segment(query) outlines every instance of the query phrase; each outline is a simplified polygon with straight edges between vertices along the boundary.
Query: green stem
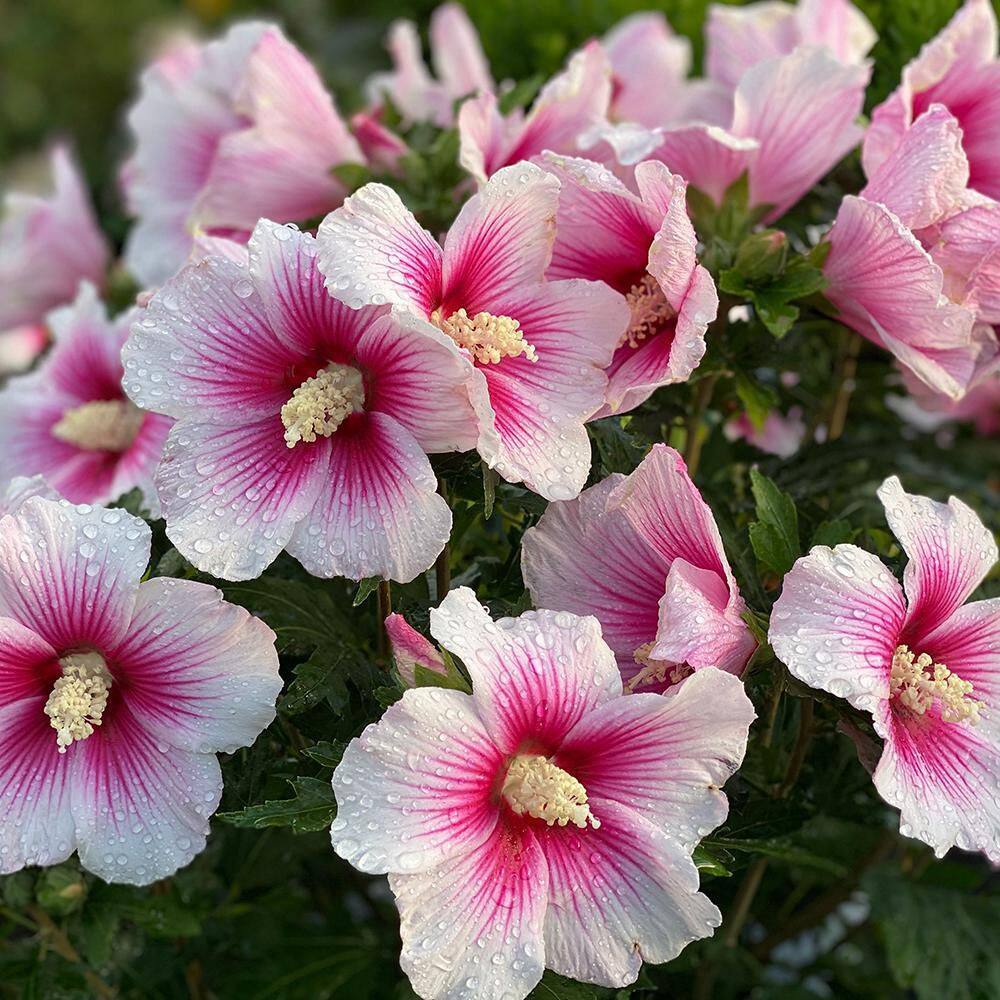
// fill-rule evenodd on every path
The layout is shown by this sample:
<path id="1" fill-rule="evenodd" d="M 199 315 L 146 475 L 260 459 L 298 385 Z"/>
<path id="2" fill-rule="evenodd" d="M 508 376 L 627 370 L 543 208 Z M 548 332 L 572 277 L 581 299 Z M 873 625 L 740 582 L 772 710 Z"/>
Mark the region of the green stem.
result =
<path id="1" fill-rule="evenodd" d="M 845 331 L 846 340 L 843 345 L 838 373 L 837 389 L 832 402 L 828 424 L 828 441 L 837 440 L 843 433 L 852 396 L 856 385 L 857 363 L 861 345 L 861 337 L 852 331 Z"/>
<path id="2" fill-rule="evenodd" d="M 699 466 L 704 437 L 702 430 L 702 420 L 711 400 L 718 378 L 717 373 L 706 377 L 698 381 L 694 402 L 685 424 L 686 438 L 685 443 L 684 458 L 689 474 L 693 479 Z"/>
<path id="3" fill-rule="evenodd" d="M 377 595 L 378 599 L 378 652 L 381 660 L 387 661 L 389 656 L 389 642 L 385 627 L 385 620 L 392 613 L 391 585 L 388 580 L 381 580 L 378 585 Z"/>

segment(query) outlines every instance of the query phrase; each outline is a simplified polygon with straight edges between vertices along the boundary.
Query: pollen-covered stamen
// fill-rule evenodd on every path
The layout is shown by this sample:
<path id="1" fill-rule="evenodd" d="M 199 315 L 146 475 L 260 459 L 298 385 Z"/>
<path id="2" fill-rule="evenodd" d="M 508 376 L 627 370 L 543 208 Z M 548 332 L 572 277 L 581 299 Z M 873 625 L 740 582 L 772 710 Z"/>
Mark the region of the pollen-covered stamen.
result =
<path id="1" fill-rule="evenodd" d="M 465 309 L 461 308 L 445 319 L 440 310 L 435 310 L 430 317 L 432 323 L 454 340 L 458 346 L 468 351 L 476 361 L 482 364 L 495 364 L 506 358 L 512 358 L 523 355 L 531 362 L 537 361 L 537 355 L 533 346 L 526 341 L 518 321 L 512 317 L 481 312 L 469 317 Z"/>
<path id="2" fill-rule="evenodd" d="M 979 713 L 986 703 L 973 699 L 973 684 L 962 679 L 943 664 L 935 663 L 927 653 L 916 655 L 904 644 L 895 649 L 892 661 L 890 679 L 890 693 L 906 708 L 915 714 L 924 715 L 937 700 L 942 720 L 950 722 L 961 722 L 967 720 L 974 725 L 979 720 Z"/>
<path id="3" fill-rule="evenodd" d="M 640 343 L 653 334 L 675 316 L 675 311 L 667 301 L 659 284 L 653 276 L 647 273 L 627 292 L 625 298 L 630 310 L 630 323 L 618 346 L 638 347 Z"/>
<path id="4" fill-rule="evenodd" d="M 94 651 L 67 654 L 58 661 L 63 673 L 55 682 L 43 711 L 50 719 L 50 724 L 56 731 L 56 741 L 61 755 L 73 742 L 86 739 L 94 732 L 94 728 L 101 725 L 103 714 L 107 706 L 112 677 L 102 656 Z"/>
<path id="5" fill-rule="evenodd" d="M 331 363 L 298 386 L 281 410 L 281 419 L 285 429 L 284 438 L 288 447 L 292 449 L 299 441 L 309 443 L 316 441 L 318 436 L 330 437 L 349 415 L 362 409 L 364 401 L 363 377 L 358 369 L 346 365 Z"/>
<path id="6" fill-rule="evenodd" d="M 626 692 L 631 693 L 641 687 L 665 682 L 669 678 L 670 684 L 676 684 L 691 674 L 693 670 L 685 664 L 679 664 L 655 659 L 650 656 L 654 643 L 649 641 L 636 649 L 633 654 L 633 660 L 643 668 L 627 682 L 625 686 Z"/>
<path id="7" fill-rule="evenodd" d="M 84 450 L 121 452 L 127 450 L 136 438 L 144 418 L 143 412 L 128 400 L 95 400 L 65 411 L 59 421 L 52 426 L 51 433 L 57 438 Z"/>
<path id="8" fill-rule="evenodd" d="M 600 826 L 599 820 L 593 816 L 587 803 L 587 789 L 575 778 L 542 755 L 520 754 L 512 761 L 503 785 L 502 794 L 517 815 L 525 815 L 544 820 L 548 826 L 573 824 L 582 829 L 589 824 L 596 829 Z"/>

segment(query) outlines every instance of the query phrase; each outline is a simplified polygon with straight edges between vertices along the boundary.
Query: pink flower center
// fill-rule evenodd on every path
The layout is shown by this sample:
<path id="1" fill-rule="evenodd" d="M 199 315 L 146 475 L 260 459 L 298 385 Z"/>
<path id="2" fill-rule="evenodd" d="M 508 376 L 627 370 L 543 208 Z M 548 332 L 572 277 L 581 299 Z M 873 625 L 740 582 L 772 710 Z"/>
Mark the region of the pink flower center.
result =
<path id="1" fill-rule="evenodd" d="M 978 723 L 980 710 L 985 703 L 972 698 L 973 686 L 971 682 L 963 680 L 944 665 L 933 661 L 927 653 L 916 655 L 905 645 L 900 645 L 895 650 L 892 661 L 890 679 L 890 693 L 904 707 L 916 715 L 924 715 L 937 701 L 942 720 L 949 722 L 961 722 L 967 720 L 972 724 Z"/>
<path id="2" fill-rule="evenodd" d="M 314 443 L 319 436 L 328 437 L 335 433 L 347 417 L 363 408 L 364 398 L 363 377 L 358 369 L 346 365 L 331 363 L 304 381 L 294 390 L 290 399 L 281 408 L 281 419 L 285 429 L 284 438 L 289 449 L 301 442 Z"/>
<path id="3" fill-rule="evenodd" d="M 599 820 L 591 813 L 585 788 L 577 779 L 544 756 L 533 754 L 518 754 L 511 763 L 502 788 L 502 794 L 516 815 L 526 815 L 543 820 L 550 826 L 557 824 L 564 827 L 570 822 L 583 830 L 589 822 L 596 830 L 600 825 Z"/>
<path id="4" fill-rule="evenodd" d="M 523 355 L 531 362 L 537 361 L 537 355 L 533 346 L 527 342 L 517 320 L 509 316 L 480 312 L 469 318 L 465 309 L 461 308 L 444 320 L 440 309 L 434 311 L 430 318 L 431 322 L 454 340 L 459 347 L 465 350 L 480 364 L 495 364 L 506 358 L 511 358 Z"/>
<path id="5" fill-rule="evenodd" d="M 647 273 L 627 292 L 625 297 L 631 313 L 630 323 L 618 346 L 627 346 L 635 348 L 648 337 L 654 334 L 675 316 L 675 311 L 667 301 L 659 284 L 653 276 Z"/>
<path id="6" fill-rule="evenodd" d="M 643 668 L 626 684 L 626 691 L 631 694 L 640 687 L 663 683 L 668 680 L 672 684 L 678 683 L 694 672 L 689 666 L 656 659 L 650 656 L 654 643 L 649 641 L 636 649 L 633 654 L 633 660 Z"/>
<path id="7" fill-rule="evenodd" d="M 68 654 L 58 660 L 63 673 L 54 683 L 44 710 L 56 732 L 58 750 L 61 755 L 73 742 L 87 739 L 101 723 L 112 683 L 112 677 L 101 654 L 93 650 Z"/>
<path id="8" fill-rule="evenodd" d="M 143 412 L 128 400 L 98 400 L 85 403 L 77 407 L 67 410 L 52 428 L 51 433 L 59 439 L 84 450 L 122 452 L 130 447 L 140 430 L 144 416 Z"/>

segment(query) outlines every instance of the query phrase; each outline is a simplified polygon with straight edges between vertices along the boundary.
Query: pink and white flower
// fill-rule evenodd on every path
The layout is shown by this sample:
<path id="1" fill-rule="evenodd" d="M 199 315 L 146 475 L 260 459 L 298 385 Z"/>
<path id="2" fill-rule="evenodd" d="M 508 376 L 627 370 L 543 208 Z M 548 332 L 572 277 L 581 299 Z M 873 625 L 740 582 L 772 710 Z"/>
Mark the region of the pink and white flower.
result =
<path id="1" fill-rule="evenodd" d="M 763 451 L 784 458 L 789 458 L 799 450 L 807 433 L 807 429 L 802 417 L 801 407 L 792 407 L 785 415 L 779 410 L 773 410 L 769 412 L 761 426 L 755 425 L 748 415 L 744 413 L 726 423 L 722 429 L 726 437 L 729 441 L 744 440 Z"/>
<path id="2" fill-rule="evenodd" d="M 55 490 L 48 486 L 43 477 L 39 475 L 28 477 L 19 476 L 12 479 L 0 495 L 0 517 L 16 512 L 24 501 L 34 496 L 38 496 L 52 500 L 58 500 L 62 499 Z"/>
<path id="3" fill-rule="evenodd" d="M 16 476 L 41 475 L 62 496 L 79 503 L 105 503 L 139 486 L 148 505 L 156 512 L 156 497 L 152 479 L 171 421 L 133 406 L 122 389 L 121 349 L 136 311 L 127 312 L 111 321 L 93 286 L 85 282 L 73 304 L 51 312 L 46 320 L 55 340 L 52 349 L 35 371 L 11 379 L 0 392 L 0 486 Z"/>
<path id="4" fill-rule="evenodd" d="M 390 643 L 393 661 L 401 679 L 407 687 L 417 687 L 416 672 L 417 667 L 443 676 L 447 674 L 446 665 L 439 649 L 424 636 L 410 625 L 403 616 L 397 613 L 392 613 L 385 619 L 384 627 Z"/>
<path id="5" fill-rule="evenodd" d="M 619 161 L 626 165 L 648 158 L 659 159 L 718 204 L 725 193 L 745 172 L 748 176 L 750 206 L 763 210 L 766 222 L 779 218 L 860 142 L 863 131 L 855 122 L 861 111 L 870 65 L 844 65 L 825 48 L 802 46 L 788 54 L 758 61 L 743 73 L 733 94 L 731 115 L 723 123 L 698 121 L 645 131 L 634 124 L 592 130 L 589 141 L 605 140 L 612 146 Z"/>
<path id="6" fill-rule="evenodd" d="M 48 311 L 73 301 L 81 281 L 88 281 L 99 287 L 103 286 L 110 253 L 108 245 L 98 226 L 83 180 L 69 150 L 60 145 L 53 148 L 49 160 L 53 193 L 47 197 L 19 192 L 8 192 L 5 197 L 3 222 L 0 226 L 0 335 L 6 342 L 4 354 L 11 345 L 7 338 L 14 338 L 14 345 L 29 355 L 29 363 L 45 345 L 41 328 Z"/>
<path id="7" fill-rule="evenodd" d="M 430 566 L 450 536 L 451 512 L 441 497 L 426 453 L 462 450 L 475 444 L 475 419 L 464 388 L 469 366 L 450 337 L 412 317 L 392 318 L 384 308 L 350 309 L 328 294 L 316 265 L 317 244 L 311 235 L 261 219 L 251 237 L 247 263 L 213 255 L 182 270 L 154 295 L 123 350 L 125 391 L 139 405 L 176 418 L 155 480 L 170 538 L 185 557 L 201 570 L 230 581 L 255 578 L 285 549 L 316 576 L 410 580 Z"/>
<path id="8" fill-rule="evenodd" d="M 566 499 L 580 493 L 590 469 L 590 445 L 584 424 L 605 402 L 606 370 L 628 322 L 628 308 L 621 295 L 601 283 L 575 279 L 546 282 L 544 278 L 552 253 L 559 186 L 557 178 L 529 162 L 501 170 L 464 206 L 441 246 L 418 223 L 393 190 L 381 184 L 367 184 L 324 220 L 318 231 L 319 265 L 330 291 L 352 308 L 387 303 L 397 312 L 416 314 L 445 333 L 469 361 L 468 389 L 478 420 L 478 449 L 486 463 L 511 482 L 523 482 L 548 499 Z"/>
<path id="9" fill-rule="evenodd" d="M 824 46 L 843 65 L 860 65 L 877 40 L 877 35 L 867 18 L 848 0 L 801 0 L 795 5 L 777 0 L 766 0 L 737 7 L 719 4 L 711 4 L 705 30 L 706 44 L 705 64 L 709 77 L 731 88 L 736 88 L 744 72 L 764 59 L 790 54 L 798 46 Z"/>
<path id="10" fill-rule="evenodd" d="M 621 679 L 595 619 L 542 610 L 494 622 L 469 589 L 453 590 L 430 616 L 434 637 L 463 660 L 473 680 L 473 694 L 435 688 L 410 690 L 349 746 L 332 780 L 339 807 L 331 835 L 335 852 L 366 873 L 387 873 L 401 915 L 402 968 L 424 1000 L 522 1000 L 539 981 L 545 967 L 578 980 L 619 988 L 635 981 L 643 960 L 657 963 L 672 960 L 690 941 L 709 936 L 722 919 L 716 907 L 700 891 L 691 853 L 698 840 L 726 818 L 728 803 L 720 788 L 742 761 L 753 710 L 739 680 L 718 670 L 703 670 L 666 695 L 622 695 Z"/>
<path id="11" fill-rule="evenodd" d="M 481 185 L 502 168 L 534 157 L 547 150 L 556 153 L 574 154 L 579 150 L 581 138 L 605 121 L 610 104 L 612 89 L 610 64 L 599 42 L 593 41 L 573 55 L 564 71 L 551 79 L 542 89 L 528 113 L 518 109 L 504 115 L 500 112 L 496 94 L 486 91 L 462 104 L 457 119 L 460 141 L 460 163 Z"/>
<path id="12" fill-rule="evenodd" d="M 937 429 L 942 423 L 951 422 L 970 423 L 978 434 L 985 436 L 1000 436 L 1000 375 L 994 370 L 976 382 L 960 400 L 954 401 L 943 395 L 930 392 L 922 383 L 911 384 L 911 380 L 907 380 L 910 397 L 903 399 L 894 397 L 899 401 L 894 407 L 902 416 L 923 429 Z"/>
<path id="13" fill-rule="evenodd" d="M 971 509 L 954 497 L 944 504 L 904 492 L 898 478 L 890 477 L 878 491 L 889 523 L 907 557 L 903 588 L 879 558 L 853 545 L 819 546 L 797 562 L 788 575 L 772 615 L 769 639 L 777 655 L 800 681 L 848 700 L 854 707 L 872 714 L 874 726 L 885 745 L 872 779 L 883 798 L 901 811 L 900 832 L 928 843 L 942 857 L 952 846 L 983 852 L 994 863 L 1000 862 L 1000 601 L 965 602 L 998 559 L 994 538 Z"/>
<path id="14" fill-rule="evenodd" d="M 8 874 L 29 865 L 53 865 L 78 851 L 82 866 L 107 881 L 147 885 L 189 863 L 202 850 L 223 786 L 216 754 L 250 745 L 274 717 L 275 699 L 281 687 L 273 631 L 242 609 L 224 602 L 218 589 L 195 582 L 161 578 L 140 582 L 149 557 L 151 536 L 147 524 L 123 511 L 72 505 L 35 496 L 0 521 L 0 870 Z"/>
<path id="15" fill-rule="evenodd" d="M 429 121 L 445 129 L 455 123 L 455 103 L 465 97 L 495 92 L 495 85 L 476 30 L 462 7 L 456 3 L 445 3 L 431 14 L 429 31 L 431 54 L 436 80 L 428 71 L 423 59 L 419 34 L 415 24 L 407 20 L 397 20 L 390 27 L 387 46 L 394 65 L 392 72 L 376 74 L 368 80 L 365 89 L 369 100 L 376 109 L 388 97 L 407 123 Z"/>
<path id="16" fill-rule="evenodd" d="M 746 608 L 729 565 L 713 515 L 690 478 L 681 456 L 667 445 L 656 444 L 630 476 L 612 475 L 569 502 L 551 503 L 536 526 L 525 533 L 522 545 L 522 574 L 536 606 L 597 617 L 629 690 L 664 691 L 693 672 L 711 666 L 739 675 L 757 646 L 742 617 Z"/>
<path id="17" fill-rule="evenodd" d="M 889 351 L 932 390 L 958 400 L 997 354 L 995 334 L 984 321 L 993 321 L 1000 298 L 1000 238 L 994 232 L 996 205 L 965 189 L 970 175 L 957 121 L 942 105 L 934 105 L 912 125 L 895 149 L 872 171 L 860 197 L 849 196 L 844 200 L 829 238 L 831 250 L 823 268 L 829 283 L 825 293 L 844 323 Z"/>
<path id="18" fill-rule="evenodd" d="M 974 190 L 1000 200 L 1000 147 L 996 140 L 1000 127 L 1000 67 L 997 19 L 990 0 L 967 0 L 939 35 L 923 46 L 918 56 L 905 67 L 899 87 L 874 110 L 863 153 L 864 168 L 869 176 L 891 155 L 916 119 L 934 104 L 942 104 L 956 117 L 962 129 L 962 145 L 970 165 L 969 184 Z"/>
<path id="19" fill-rule="evenodd" d="M 331 171 L 338 164 L 363 161 L 360 149 L 341 118 L 314 68 L 274 25 L 250 21 L 233 26 L 222 38 L 201 46 L 189 40 L 176 43 L 142 74 L 140 97 L 128 115 L 136 143 L 135 152 L 122 171 L 121 180 L 130 211 L 139 218 L 126 244 L 125 261 L 133 273 L 146 285 L 159 285 L 184 264 L 196 231 L 247 237 L 261 216 L 284 222 L 305 220 L 322 214 L 340 203 L 347 189 Z"/>
<path id="20" fill-rule="evenodd" d="M 696 261 L 697 237 L 686 210 L 686 183 L 657 161 L 641 162 L 633 171 L 637 195 L 607 169 L 590 160 L 545 154 L 539 162 L 561 180 L 555 242 L 548 277 L 556 279 L 582 278 L 602 281 L 625 296 L 631 317 L 608 370 L 607 404 L 596 416 L 624 412 L 642 403 L 658 387 L 687 380 L 705 354 L 705 333 L 718 311 L 718 296 L 710 273 Z"/>

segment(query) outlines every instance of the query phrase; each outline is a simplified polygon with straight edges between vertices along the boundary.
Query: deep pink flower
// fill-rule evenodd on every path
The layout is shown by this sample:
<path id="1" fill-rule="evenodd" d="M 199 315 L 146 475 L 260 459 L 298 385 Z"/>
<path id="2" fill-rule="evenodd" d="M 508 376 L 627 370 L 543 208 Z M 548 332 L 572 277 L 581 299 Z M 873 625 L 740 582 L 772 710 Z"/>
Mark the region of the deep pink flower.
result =
<path id="1" fill-rule="evenodd" d="M 381 184 L 367 184 L 324 220 L 318 231 L 319 265 L 331 292 L 352 308 L 386 303 L 429 320 L 457 343 L 470 362 L 469 391 L 479 422 L 478 450 L 486 462 L 511 482 L 523 482 L 548 499 L 566 499 L 579 493 L 590 469 L 590 444 L 583 423 L 603 405 L 608 381 L 604 371 L 628 322 L 628 309 L 621 295 L 601 283 L 580 280 L 544 281 L 551 255 L 560 182 L 533 164 L 524 163 L 501 171 L 465 204 L 441 246 L 418 223 L 393 190 Z"/>
<path id="2" fill-rule="evenodd" d="M 872 779 L 884 799 L 901 810 L 901 831 L 932 846 L 939 857 L 953 846 L 984 852 L 994 863 L 1000 862 L 1000 733 L 997 714 L 1000 701 L 1000 604 L 996 599 L 964 604 L 997 560 L 997 543 L 972 510 L 953 496 L 946 505 L 904 492 L 898 478 L 890 477 L 879 490 L 888 523 L 908 557 L 902 588 L 879 558 L 853 545 L 819 546 L 797 562 L 784 581 L 783 592 L 773 611 L 769 639 L 777 655 L 800 681 L 848 700 L 856 708 L 869 712 L 885 747 Z"/>
<path id="3" fill-rule="evenodd" d="M 860 142 L 863 130 L 856 124 L 870 73 L 870 65 L 843 65 L 826 48 L 800 47 L 788 54 L 758 61 L 742 75 L 734 92 L 731 119 L 723 123 L 694 122 L 647 131 L 633 125 L 593 130 L 589 138 L 608 142 L 624 165 L 646 158 L 658 159 L 718 203 L 726 190 L 746 172 L 748 176 L 750 206 L 760 208 L 768 206 L 764 219 L 776 220 Z"/>
<path id="4" fill-rule="evenodd" d="M 140 583 L 150 554 L 150 528 L 141 520 L 119 510 L 75 506 L 35 496 L 0 523 L 0 873 L 64 861 L 76 849 L 83 866 L 107 881 L 147 885 L 189 863 L 202 849 L 223 787 L 216 754 L 251 744 L 274 717 L 275 699 L 281 687 L 273 631 L 242 609 L 224 602 L 218 589 L 195 582 L 156 578 Z"/>
<path id="5" fill-rule="evenodd" d="M 135 275 L 147 285 L 159 285 L 184 264 L 196 231 L 249 234 L 261 216 L 284 222 L 310 219 L 339 204 L 347 190 L 330 169 L 342 163 L 362 161 L 361 151 L 338 114 L 315 69 L 274 25 L 250 22 L 235 25 L 223 38 L 201 46 L 189 41 L 177 43 L 143 73 L 139 98 L 128 115 L 136 141 L 135 153 L 123 169 L 121 179 L 130 210 L 139 218 L 127 242 L 125 260 Z"/>
<path id="6" fill-rule="evenodd" d="M 744 72 L 763 60 L 791 53 L 797 46 L 825 46 L 837 60 L 846 65 L 860 65 L 878 38 L 868 19 L 848 0 L 800 0 L 796 5 L 768 0 L 737 7 L 715 3 L 711 5 L 705 29 L 706 45 L 705 63 L 708 76 L 734 89 Z"/>
<path id="7" fill-rule="evenodd" d="M 419 666 L 426 670 L 443 675 L 447 673 L 443 658 L 439 650 L 420 633 L 410 626 L 403 616 L 397 613 L 392 613 L 385 619 L 384 626 L 390 642 L 393 660 L 402 681 L 409 687 L 416 686 L 415 668 Z"/>
<path id="8" fill-rule="evenodd" d="M 387 873 L 401 915 L 402 967 L 424 1000 L 523 1000 L 548 968 L 575 979 L 619 988 L 635 981 L 643 960 L 658 963 L 673 959 L 689 942 L 710 935 L 722 916 L 700 891 L 691 853 L 698 840 L 724 820 L 729 805 L 720 788 L 742 761 L 754 709 L 737 679 L 718 670 L 703 670 L 666 695 L 623 695 L 620 677 L 595 619 L 544 610 L 494 622 L 469 589 L 453 590 L 430 616 L 434 637 L 463 660 L 473 680 L 473 694 L 435 688 L 410 690 L 348 748 L 332 780 L 339 807 L 331 836 L 336 853 L 367 873 Z"/>
<path id="9" fill-rule="evenodd" d="M 943 105 L 957 118 L 962 130 L 962 144 L 969 161 L 971 188 L 994 198 L 1000 198 L 1000 101 L 1000 61 L 997 57 L 998 39 L 997 19 L 990 0 L 968 0 L 939 35 L 922 47 L 918 56 L 904 68 L 900 85 L 889 98 L 874 110 L 863 153 L 864 167 L 869 176 L 889 157 L 917 118 L 935 103 Z"/>
<path id="10" fill-rule="evenodd" d="M 746 608 L 730 568 L 713 515 L 689 477 L 681 456 L 667 445 L 657 444 L 630 476 L 613 475 L 582 493 L 575 501 L 550 504 L 537 526 L 525 532 L 522 550 L 522 574 L 536 606 L 597 617 L 629 689 L 662 691 L 694 671 L 713 666 L 739 675 L 755 649 L 755 641 L 741 617 Z"/>
<path id="11" fill-rule="evenodd" d="M 993 227 L 1000 218 L 995 203 L 965 188 L 970 175 L 957 121 L 942 105 L 934 105 L 914 123 L 893 151 L 872 171 L 860 197 L 845 198 L 829 238 L 831 247 L 824 269 L 829 285 L 824 294 L 835 305 L 842 320 L 870 340 L 888 350 L 931 389 L 958 400 L 996 354 L 996 339 L 990 327 L 976 320 L 991 322 L 1000 318 L 1000 238 Z"/>
<path id="12" fill-rule="evenodd" d="M 790 457 L 798 451 L 806 435 L 806 426 L 802 418 L 802 411 L 800 407 L 792 407 L 786 415 L 777 410 L 770 411 L 761 426 L 757 427 L 745 413 L 731 420 L 724 425 L 724 434 L 729 441 L 743 439 L 763 451 L 784 458 Z"/>
<path id="13" fill-rule="evenodd" d="M 572 154 L 577 153 L 581 137 L 605 120 L 611 100 L 611 67 L 600 45 L 595 40 L 573 55 L 564 71 L 554 77 L 544 86 L 527 114 L 518 109 L 502 116 L 496 95 L 486 91 L 463 103 L 458 114 L 461 165 L 481 184 L 502 168 L 536 156 L 545 151 Z"/>
<path id="14" fill-rule="evenodd" d="M 215 255 L 187 267 L 157 292 L 135 325 L 123 352 L 126 391 L 138 404 L 176 418 L 155 480 L 170 539 L 194 566 L 227 580 L 255 578 L 285 548 L 316 576 L 381 577 L 407 582 L 431 565 L 450 535 L 451 517 L 425 453 L 461 450 L 475 445 L 475 418 L 464 392 L 468 366 L 451 339 L 414 317 L 391 318 L 385 308 L 349 309 L 328 294 L 316 266 L 316 241 L 298 230 L 261 219 L 250 240 L 248 264 Z"/>
<path id="15" fill-rule="evenodd" d="M 657 161 L 641 162 L 633 172 L 637 195 L 611 172 L 593 161 L 546 154 L 539 162 L 561 180 L 555 242 L 548 277 L 557 279 L 582 278 L 603 281 L 624 295 L 630 311 L 630 323 L 620 341 L 608 372 L 607 404 L 597 415 L 620 413 L 639 405 L 658 387 L 687 380 L 705 354 L 705 331 L 718 312 L 718 296 L 710 273 L 696 261 L 697 237 L 686 210 L 686 183 Z"/>
<path id="16" fill-rule="evenodd" d="M 431 53 L 436 79 L 430 75 L 423 59 L 419 34 L 415 23 L 400 19 L 391 25 L 387 44 L 394 66 L 393 72 L 376 74 L 368 80 L 365 88 L 369 101 L 377 109 L 387 95 L 406 122 L 429 121 L 441 127 L 450 127 L 455 121 L 454 105 L 462 98 L 496 91 L 475 27 L 458 3 L 447 3 L 435 9 L 431 16 L 429 29 Z"/>
<path id="17" fill-rule="evenodd" d="M 35 371 L 11 379 L 0 392 L 0 486 L 15 476 L 42 475 L 57 492 L 73 502 L 100 503 L 111 501 L 139 486 L 150 509 L 157 511 L 152 479 L 171 421 L 139 409 L 127 399 L 121 385 L 122 371 L 120 352 L 135 314 L 132 310 L 110 321 L 92 285 L 84 283 L 75 302 L 51 313 L 48 318 L 55 345 Z"/>
<path id="18" fill-rule="evenodd" d="M 50 310 L 73 301 L 82 280 L 102 287 L 110 254 L 108 245 L 98 226 L 85 186 L 69 150 L 57 145 L 50 154 L 52 193 L 48 197 L 9 191 L 5 196 L 3 221 L 0 227 L 0 335 L 19 327 L 38 328 Z"/>

